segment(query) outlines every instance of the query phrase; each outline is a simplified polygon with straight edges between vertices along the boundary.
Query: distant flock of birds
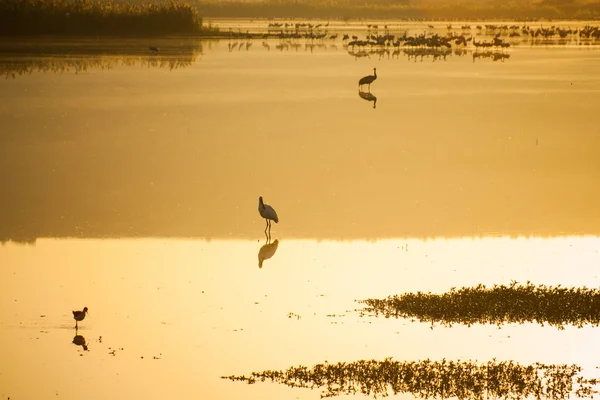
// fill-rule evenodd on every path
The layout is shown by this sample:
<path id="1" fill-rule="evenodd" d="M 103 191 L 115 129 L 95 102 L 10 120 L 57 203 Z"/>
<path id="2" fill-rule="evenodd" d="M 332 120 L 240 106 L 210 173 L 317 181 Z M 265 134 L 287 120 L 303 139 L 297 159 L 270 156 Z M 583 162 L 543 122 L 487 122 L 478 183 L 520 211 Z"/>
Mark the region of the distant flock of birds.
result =
<path id="1" fill-rule="evenodd" d="M 400 35 L 392 35 L 387 25 L 383 25 L 383 34 L 379 34 L 379 24 L 367 24 L 367 33 L 363 40 L 356 35 L 351 36 L 346 33 L 328 33 L 329 22 L 316 24 L 305 22 L 300 23 L 286 22 L 270 22 L 266 32 L 256 33 L 234 31 L 231 27 L 225 36 L 230 39 L 242 39 L 242 41 L 229 44 L 229 51 L 251 48 L 254 39 L 261 39 L 266 40 L 273 37 L 283 42 L 276 47 L 281 50 L 287 47 L 297 47 L 296 40 L 303 39 L 308 43 L 322 43 L 326 38 L 334 42 L 340 35 L 344 46 L 351 48 L 419 47 L 438 48 L 457 46 L 467 46 L 470 41 L 476 49 L 488 49 L 492 48 L 503 49 L 510 47 L 511 43 L 501 37 L 505 37 L 516 44 L 515 39 L 529 38 L 532 44 L 549 44 L 548 40 L 559 39 L 562 44 L 575 39 L 587 40 L 586 44 L 595 44 L 596 40 L 600 40 L 600 27 L 588 24 L 583 27 L 573 29 L 554 25 L 534 28 L 526 24 L 521 26 L 517 25 L 493 24 L 477 25 L 475 35 L 480 35 L 492 37 L 491 41 L 476 41 L 473 34 L 471 25 L 462 25 L 455 29 L 450 23 L 446 27 L 448 32 L 444 34 L 434 33 L 435 25 L 422 25 L 428 29 L 419 34 L 409 35 L 407 30 Z M 151 54 L 159 54 L 159 47 L 149 44 L 148 49 Z M 263 46 L 270 49 L 270 45 L 263 40 Z M 461 33 L 456 32 L 458 28 Z M 288 45 L 283 44 L 284 40 Z"/>
<path id="2" fill-rule="evenodd" d="M 407 30 L 401 35 L 396 36 L 391 34 L 387 24 L 383 28 L 383 34 L 376 34 L 380 32 L 378 24 L 367 24 L 368 31 L 365 39 L 361 39 L 356 35 L 351 36 L 346 33 L 341 34 L 343 42 L 350 46 L 356 45 L 363 46 L 380 46 L 384 45 L 391 46 L 411 45 L 425 38 L 434 37 L 433 41 L 438 41 L 441 47 L 452 42 L 457 45 L 467 45 L 473 36 L 471 25 L 462 25 L 458 34 L 451 24 L 447 25 L 447 34 L 443 35 L 432 32 L 435 26 L 422 24 L 428 28 L 421 35 L 409 37 Z M 589 24 L 581 28 L 572 29 L 553 25 L 548 27 L 541 26 L 534 28 L 526 24 L 522 26 L 516 25 L 505 25 L 487 24 L 475 26 L 476 35 L 492 36 L 497 40 L 504 36 L 509 38 L 526 37 L 534 39 L 545 38 L 561 38 L 578 37 L 582 39 L 600 39 L 600 28 Z M 227 34 L 229 39 L 260 39 L 277 38 L 281 40 L 289 40 L 304 39 L 310 41 L 321 41 L 327 38 L 334 41 L 339 37 L 339 33 L 329 34 L 327 30 L 329 23 L 323 24 L 280 22 L 273 22 L 268 24 L 267 31 L 262 33 L 236 32 L 231 28 Z M 491 45 L 501 47 L 499 43 Z M 504 47 L 508 47 L 508 43 L 504 43 Z"/>
<path id="3" fill-rule="evenodd" d="M 466 47 L 471 43 L 478 50 L 506 49 L 526 38 L 532 44 L 565 44 L 571 41 L 576 41 L 580 44 L 595 44 L 600 38 L 600 27 L 588 24 L 583 27 L 573 29 L 553 25 L 534 28 L 526 24 L 522 26 L 517 25 L 493 24 L 477 25 L 473 35 L 471 25 L 462 25 L 456 30 L 450 23 L 446 27 L 448 32 L 444 34 L 434 33 L 435 25 L 422 25 L 428 29 L 421 33 L 410 35 L 405 31 L 400 35 L 391 34 L 387 24 L 383 26 L 383 34 L 379 34 L 379 24 L 367 24 L 367 33 L 363 38 L 345 33 L 328 34 L 329 22 L 316 24 L 305 22 L 300 23 L 286 22 L 271 22 L 264 33 L 237 32 L 230 28 L 226 35 L 230 40 L 228 44 L 229 51 L 244 49 L 248 50 L 252 47 L 254 39 L 263 38 L 262 46 L 270 50 L 271 46 L 266 39 L 275 38 L 281 41 L 274 47 L 279 50 L 300 49 L 299 39 L 305 40 L 305 50 L 312 50 L 316 47 L 326 47 L 323 43 L 326 38 L 333 43 L 341 36 L 342 44 L 354 57 L 366 56 L 365 50 L 380 50 L 390 48 L 428 48 L 435 49 Z M 157 46 L 149 45 L 148 49 L 151 54 L 158 54 L 160 50 Z M 491 36 L 491 40 L 476 40 L 474 35 Z M 494 56 L 494 60 L 505 60 L 507 56 Z M 474 58 L 487 57 L 478 53 Z M 238 39 L 234 43 L 230 39 Z"/>

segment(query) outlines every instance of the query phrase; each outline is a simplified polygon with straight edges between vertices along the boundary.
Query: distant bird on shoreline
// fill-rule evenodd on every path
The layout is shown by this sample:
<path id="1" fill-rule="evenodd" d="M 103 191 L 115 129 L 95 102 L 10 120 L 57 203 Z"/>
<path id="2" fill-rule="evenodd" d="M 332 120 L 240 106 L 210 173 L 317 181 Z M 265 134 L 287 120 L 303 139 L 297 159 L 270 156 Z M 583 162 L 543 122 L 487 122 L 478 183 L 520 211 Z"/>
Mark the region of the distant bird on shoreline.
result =
<path id="1" fill-rule="evenodd" d="M 376 68 L 374 68 L 374 73 L 373 75 L 369 75 L 364 77 L 359 80 L 359 90 L 364 84 L 368 85 L 368 89 L 370 92 L 370 84 L 377 79 Z"/>
<path id="2" fill-rule="evenodd" d="M 82 310 L 84 311 L 72 311 L 73 313 L 73 317 L 76 321 L 76 330 L 78 326 L 78 322 L 84 320 L 85 317 L 87 312 L 88 312 L 88 308 L 86 307 Z"/>
<path id="3" fill-rule="evenodd" d="M 149 46 L 149 50 L 154 53 L 158 53 L 159 51 L 159 49 L 157 47 L 153 46 Z"/>
<path id="4" fill-rule="evenodd" d="M 262 196 L 259 196 L 259 201 L 258 210 L 261 216 L 266 219 L 267 224 L 265 230 L 265 234 L 267 234 L 267 228 L 270 236 L 271 220 L 277 224 L 279 220 L 276 211 L 271 206 L 264 203 Z"/>

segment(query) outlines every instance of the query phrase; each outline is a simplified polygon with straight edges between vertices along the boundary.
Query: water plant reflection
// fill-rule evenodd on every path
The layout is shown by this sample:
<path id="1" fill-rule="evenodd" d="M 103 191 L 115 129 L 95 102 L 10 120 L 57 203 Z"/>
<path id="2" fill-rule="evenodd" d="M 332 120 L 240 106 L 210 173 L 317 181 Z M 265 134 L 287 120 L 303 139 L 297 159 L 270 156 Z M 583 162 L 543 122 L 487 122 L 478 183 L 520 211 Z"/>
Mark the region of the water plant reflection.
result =
<path id="1" fill-rule="evenodd" d="M 554 287 L 542 285 L 536 286 L 529 282 L 524 286 L 513 281 L 510 285 L 495 285 L 489 288 L 481 284 L 475 287 L 452 288 L 449 292 L 438 294 L 417 292 L 391 296 L 385 299 L 365 299 L 357 302 L 367 305 L 359 311 L 361 315 L 369 315 L 402 318 L 415 318 L 422 322 L 440 323 L 445 326 L 452 326 L 455 322 L 470 326 L 475 323 L 492 324 L 536 322 L 542 325 L 546 323 L 563 330 L 565 325 L 572 325 L 580 328 L 587 324 L 598 326 L 600 322 L 600 293 L 599 289 Z"/>
<path id="2" fill-rule="evenodd" d="M 3 44 L 1 51 L 10 53 L 11 57 L 5 57 L 0 64 L 0 74 L 7 78 L 29 75 L 35 72 L 78 73 L 85 72 L 93 68 L 104 69 L 111 69 L 118 66 L 134 66 L 167 68 L 171 70 L 188 67 L 194 63 L 203 52 L 202 45 L 198 42 L 192 41 L 178 46 L 161 47 L 159 52 L 152 51 L 146 46 L 129 45 L 112 47 L 88 43 L 78 44 L 69 43 L 28 45 L 21 43 L 20 48 L 7 47 L 7 44 Z"/>
<path id="3" fill-rule="evenodd" d="M 539 399 L 563 399 L 573 395 L 580 398 L 591 398 L 597 392 L 594 387 L 600 382 L 596 379 L 587 379 L 580 375 L 582 368 L 576 365 L 550 365 L 538 363 L 530 365 L 522 365 L 513 361 L 502 361 L 492 360 L 485 363 L 479 363 L 475 361 L 428 360 L 399 362 L 387 357 L 384 361 L 370 360 L 361 360 L 353 362 L 326 363 L 314 365 L 311 369 L 305 366 L 291 367 L 284 371 L 267 370 L 262 372 L 254 372 L 248 376 L 224 376 L 220 378 L 244 382 L 251 384 L 268 380 L 292 387 L 318 388 L 322 390 L 321 397 L 329 397 L 341 395 L 351 395 L 359 393 L 372 397 L 384 397 L 390 394 L 410 393 L 419 398 L 432 398 L 485 399 L 489 398 L 508 399 L 522 399 L 530 396 Z"/>
<path id="4" fill-rule="evenodd" d="M 272 243 L 268 239 L 265 244 L 259 249 L 258 258 L 258 265 L 261 269 L 264 261 L 273 257 L 278 247 L 279 242 L 277 238 Z"/>

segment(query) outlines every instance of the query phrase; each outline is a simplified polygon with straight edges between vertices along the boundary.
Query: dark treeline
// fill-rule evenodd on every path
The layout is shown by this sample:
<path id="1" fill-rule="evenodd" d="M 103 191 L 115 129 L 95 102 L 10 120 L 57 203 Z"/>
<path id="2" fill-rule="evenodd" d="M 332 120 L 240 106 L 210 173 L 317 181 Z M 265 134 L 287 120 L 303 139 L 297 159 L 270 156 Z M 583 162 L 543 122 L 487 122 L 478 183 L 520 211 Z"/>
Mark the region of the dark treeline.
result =
<path id="1" fill-rule="evenodd" d="M 251 383 L 270 381 L 293 387 L 321 389 L 321 397 L 361 394 L 371 397 L 385 397 L 390 394 L 409 393 L 420 399 L 442 398 L 456 398 L 462 400 L 505 399 L 566 399 L 573 395 L 579 398 L 592 398 L 598 391 L 594 388 L 599 382 L 595 379 L 587 379 L 580 375 L 581 367 L 574 365 L 548 365 L 537 363 L 530 365 L 521 365 L 513 361 L 501 362 L 494 360 L 484 363 L 469 361 L 433 361 L 429 360 L 400 362 L 388 358 L 382 361 L 372 360 L 363 360 L 348 362 L 317 364 L 311 368 L 304 366 L 292 367 L 284 371 L 269 370 L 261 372 L 254 372 L 249 376 L 224 376 L 220 378 Z"/>
<path id="2" fill-rule="evenodd" d="M 580 327 L 587 325 L 599 326 L 600 322 L 600 289 L 554 287 L 542 285 L 536 286 L 529 282 L 522 286 L 513 281 L 509 286 L 498 285 L 488 288 L 483 285 L 458 289 L 453 288 L 448 292 L 441 294 L 424 293 L 418 292 L 392 296 L 385 299 L 372 299 L 362 300 L 358 302 L 366 305 L 365 309 L 359 310 L 361 314 L 379 315 L 398 318 L 415 318 L 422 322 L 440 323 L 447 326 L 457 323 L 471 325 L 476 323 L 493 324 L 536 322 L 542 325 L 547 324 L 563 329 L 565 324 Z"/>
<path id="3" fill-rule="evenodd" d="M 410 5 L 406 2 L 397 2 L 391 3 L 382 1 L 365 3 L 317 2 L 289 1 L 244 2 L 240 1 L 226 2 L 196 1 L 194 3 L 205 17 L 225 18 L 230 17 L 259 18 L 320 18 L 343 19 L 388 18 L 426 20 L 478 20 L 501 19 L 511 20 L 560 19 L 593 19 L 600 18 L 600 2 L 582 5 L 572 2 L 568 2 L 557 4 L 544 3 L 534 4 L 524 4 L 474 5 L 453 4 L 431 5 Z"/>
<path id="4" fill-rule="evenodd" d="M 188 4 L 173 1 L 161 3 L 117 3 L 110 0 L 0 0 L 0 35 L 158 35 L 184 33 L 188 34 L 197 33 L 202 30 L 202 19 L 196 8 Z"/>

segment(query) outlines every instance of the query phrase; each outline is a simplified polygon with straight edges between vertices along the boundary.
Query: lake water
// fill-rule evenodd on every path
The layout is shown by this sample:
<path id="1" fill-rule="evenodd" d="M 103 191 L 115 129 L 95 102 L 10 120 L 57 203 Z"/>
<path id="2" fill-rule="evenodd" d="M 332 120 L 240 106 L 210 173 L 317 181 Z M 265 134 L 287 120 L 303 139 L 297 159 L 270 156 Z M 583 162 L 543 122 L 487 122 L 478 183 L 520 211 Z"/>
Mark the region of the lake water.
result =
<path id="1" fill-rule="evenodd" d="M 597 326 L 557 328 L 536 323 L 445 327 L 403 319 L 359 317 L 357 300 L 414 292 L 447 292 L 453 287 L 533 282 L 538 285 L 599 288 L 600 255 L 600 46 L 587 42 L 520 44 L 503 51 L 511 57 L 473 57 L 472 45 L 441 55 L 386 51 L 357 57 L 339 39 L 319 42 L 239 39 L 205 40 L 173 38 L 169 39 L 11 39 L 0 42 L 0 186 L 4 188 L 0 201 L 0 398 L 23 399 L 76 398 L 319 399 L 320 391 L 267 383 L 251 385 L 225 380 L 222 376 L 330 362 L 393 358 L 397 360 L 513 360 L 520 363 L 578 364 L 587 378 L 598 377 Z M 276 209 L 281 222 L 272 226 L 269 244 L 257 209 L 259 194 Z M 377 78 L 368 94 L 360 96 L 356 81 L 377 68 Z M 90 309 L 76 332 L 70 310 Z M 160 47 L 154 55 L 148 45 Z"/>

